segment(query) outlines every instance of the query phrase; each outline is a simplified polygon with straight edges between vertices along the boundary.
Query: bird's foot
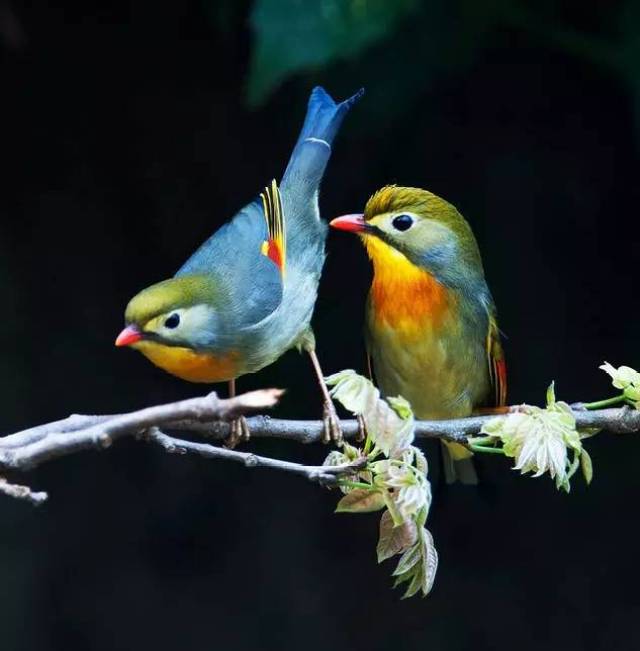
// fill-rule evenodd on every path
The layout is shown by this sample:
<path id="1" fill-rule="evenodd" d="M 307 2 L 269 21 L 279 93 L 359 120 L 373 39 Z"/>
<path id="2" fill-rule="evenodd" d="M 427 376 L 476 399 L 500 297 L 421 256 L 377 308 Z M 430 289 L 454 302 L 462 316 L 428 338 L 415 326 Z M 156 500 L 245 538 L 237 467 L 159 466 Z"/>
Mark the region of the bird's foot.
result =
<path id="1" fill-rule="evenodd" d="M 366 438 L 366 429 L 364 420 L 363 416 L 359 414 L 358 416 L 357 414 L 358 430 L 355 440 L 358 443 L 362 443 Z"/>
<path id="2" fill-rule="evenodd" d="M 233 449 L 241 442 L 247 442 L 250 438 L 250 432 L 246 418 L 244 416 L 240 416 L 230 422 L 230 434 L 224 442 L 224 446 L 229 449 Z"/>
<path id="3" fill-rule="evenodd" d="M 326 444 L 332 442 L 337 445 L 341 445 L 343 441 L 343 436 L 338 416 L 333 403 L 329 400 L 324 403 L 323 412 L 323 429 L 322 442 Z"/>

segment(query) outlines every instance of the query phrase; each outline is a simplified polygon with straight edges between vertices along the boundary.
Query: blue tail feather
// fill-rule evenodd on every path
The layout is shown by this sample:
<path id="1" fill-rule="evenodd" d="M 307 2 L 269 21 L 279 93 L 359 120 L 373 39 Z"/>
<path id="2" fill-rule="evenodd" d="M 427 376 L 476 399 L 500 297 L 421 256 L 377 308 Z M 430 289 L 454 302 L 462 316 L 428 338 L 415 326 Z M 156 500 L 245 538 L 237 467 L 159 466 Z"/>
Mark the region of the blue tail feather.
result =
<path id="1" fill-rule="evenodd" d="M 306 117 L 297 142 L 290 159 L 282 180 L 282 185 L 286 186 L 291 176 L 304 179 L 307 183 L 319 184 L 330 156 L 333 141 L 347 112 L 364 95 L 364 89 L 359 90 L 355 95 L 337 104 L 328 93 L 321 87 L 315 87 L 310 95 Z"/>

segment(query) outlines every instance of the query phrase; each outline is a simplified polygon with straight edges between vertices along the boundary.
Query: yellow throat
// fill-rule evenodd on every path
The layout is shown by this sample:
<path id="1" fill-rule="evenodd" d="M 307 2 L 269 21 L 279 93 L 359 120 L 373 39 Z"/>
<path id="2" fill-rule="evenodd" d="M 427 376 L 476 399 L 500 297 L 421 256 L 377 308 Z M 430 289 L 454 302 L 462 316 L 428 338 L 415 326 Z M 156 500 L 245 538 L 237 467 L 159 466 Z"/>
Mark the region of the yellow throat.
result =
<path id="1" fill-rule="evenodd" d="M 184 347 L 167 346 L 157 342 L 146 340 L 141 340 L 131 346 L 143 354 L 154 364 L 167 372 L 184 380 L 199 383 L 212 383 L 226 381 L 237 377 L 238 357 L 236 352 L 232 351 L 221 356 L 214 356 L 208 353 L 199 353 Z"/>
<path id="2" fill-rule="evenodd" d="M 408 337 L 419 336 L 427 321 L 435 327 L 441 324 L 450 307 L 450 295 L 447 289 L 425 270 L 415 265 L 404 255 L 375 236 L 365 235 L 363 240 L 374 269 L 374 276 L 369 295 L 373 319 L 377 325 L 385 325 Z"/>

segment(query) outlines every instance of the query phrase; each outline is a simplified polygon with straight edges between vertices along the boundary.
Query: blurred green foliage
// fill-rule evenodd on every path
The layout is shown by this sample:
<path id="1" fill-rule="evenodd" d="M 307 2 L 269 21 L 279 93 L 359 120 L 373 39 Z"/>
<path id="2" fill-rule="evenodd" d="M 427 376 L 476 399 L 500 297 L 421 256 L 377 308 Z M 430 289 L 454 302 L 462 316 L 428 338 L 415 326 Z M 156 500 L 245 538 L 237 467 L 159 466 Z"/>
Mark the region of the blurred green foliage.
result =
<path id="1" fill-rule="evenodd" d="M 418 0 L 323 0 L 316 1 L 301 0 L 256 0 L 251 15 L 251 23 L 255 36 L 248 82 L 248 99 L 251 105 L 258 104 L 266 99 L 284 79 L 298 72 L 313 70 L 342 59 L 352 58 L 359 54 L 368 46 L 393 32 L 404 18 L 415 10 Z"/>
<path id="2" fill-rule="evenodd" d="M 498 30 L 510 30 L 547 45 L 550 50 L 560 50 L 593 63 L 617 77 L 626 85 L 635 103 L 637 122 L 640 126 L 640 0 L 604 3 L 584 10 L 585 19 L 583 24 L 568 24 L 563 6 L 546 0 L 534 3 L 526 0 L 488 0 L 482 3 L 472 0 L 274 0 L 256 0 L 251 10 L 250 22 L 254 37 L 246 86 L 248 104 L 254 107 L 265 102 L 281 83 L 300 73 L 317 74 L 330 69 L 334 80 L 341 64 L 350 76 L 374 95 L 372 104 L 388 114 L 403 112 L 401 106 L 412 103 L 418 93 L 430 87 L 435 77 L 471 64 L 479 48 L 489 47 Z M 396 102 L 374 102 L 391 91 Z"/>

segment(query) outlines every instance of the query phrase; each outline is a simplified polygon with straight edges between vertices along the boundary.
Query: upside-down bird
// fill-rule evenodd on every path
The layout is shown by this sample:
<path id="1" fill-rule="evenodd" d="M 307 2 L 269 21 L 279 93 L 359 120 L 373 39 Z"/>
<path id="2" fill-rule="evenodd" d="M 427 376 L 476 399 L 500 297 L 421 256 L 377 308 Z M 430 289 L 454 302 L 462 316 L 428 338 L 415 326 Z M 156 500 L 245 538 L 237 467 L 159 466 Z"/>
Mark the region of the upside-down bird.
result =
<path id="1" fill-rule="evenodd" d="M 418 188 L 385 186 L 368 200 L 363 214 L 349 214 L 333 220 L 330 225 L 336 229 L 358 233 L 373 264 L 373 278 L 368 297 L 365 320 L 366 346 L 375 377 L 383 394 L 389 396 L 401 395 L 409 401 L 417 417 L 424 419 L 444 419 L 469 416 L 476 407 L 505 406 L 507 382 L 505 361 L 496 319 L 495 305 L 485 279 L 480 253 L 470 226 L 454 206 L 430 192 Z M 445 476 L 449 483 L 457 478 L 464 483 L 477 483 L 470 450 L 459 444 L 447 442 L 443 448 Z"/>
<path id="2" fill-rule="evenodd" d="M 326 224 L 320 217 L 318 203 L 319 186 L 331 153 L 334 139 L 347 112 L 364 91 L 338 104 L 321 88 L 312 90 L 303 127 L 279 185 L 273 180 L 256 200 L 246 206 L 207 240 L 183 265 L 174 277 L 146 288 L 131 299 L 125 311 L 125 327 L 116 339 L 116 345 L 133 347 L 162 369 L 187 381 L 205 383 L 228 381 L 230 394 L 235 396 L 235 380 L 242 375 L 255 372 L 274 362 L 286 351 L 294 347 L 308 352 L 321 387 L 324 403 L 325 440 L 340 438 L 339 422 L 323 380 L 323 376 L 315 351 L 315 340 L 310 324 L 325 256 Z M 249 434 L 246 421 L 241 417 L 232 423 L 229 444 L 234 445 Z"/>

